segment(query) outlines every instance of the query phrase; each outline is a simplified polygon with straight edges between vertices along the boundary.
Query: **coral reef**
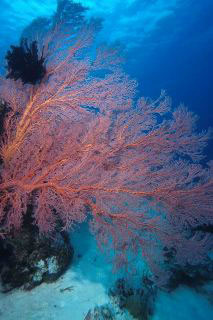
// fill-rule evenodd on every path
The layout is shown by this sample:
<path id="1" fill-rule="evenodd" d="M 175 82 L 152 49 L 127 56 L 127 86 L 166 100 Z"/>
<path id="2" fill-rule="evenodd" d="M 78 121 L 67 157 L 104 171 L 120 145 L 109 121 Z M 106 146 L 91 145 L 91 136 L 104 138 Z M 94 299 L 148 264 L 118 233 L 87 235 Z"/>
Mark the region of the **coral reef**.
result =
<path id="1" fill-rule="evenodd" d="M 32 219 L 28 217 L 29 218 L 25 219 L 24 224 L 21 230 L 15 233 L 11 234 L 5 239 L 0 239 L 0 254 L 1 258 L 0 263 L 0 273 L 3 291 L 7 292 L 19 287 L 21 287 L 26 290 L 30 290 L 44 282 L 52 282 L 59 278 L 65 271 L 72 261 L 73 253 L 73 249 L 65 232 L 61 233 L 55 231 L 54 238 L 49 238 L 39 235 L 38 228 L 32 224 Z"/>
<path id="2" fill-rule="evenodd" d="M 51 235 L 60 223 L 62 230 L 70 230 L 76 225 L 88 219 L 91 231 L 96 237 L 100 248 L 115 255 L 115 268 L 128 266 L 130 253 L 140 255 L 148 264 L 159 287 L 171 277 L 171 269 L 165 261 L 164 249 L 173 250 L 173 261 L 180 266 L 191 265 L 208 262 L 208 254 L 212 246 L 212 234 L 199 229 L 203 224 L 212 225 L 213 209 L 213 161 L 203 164 L 204 158 L 203 151 L 212 135 L 210 131 L 196 132 L 197 117 L 182 105 L 173 111 L 171 101 L 164 90 L 158 99 L 140 98 L 135 102 L 137 82 L 129 78 L 122 69 L 123 60 L 118 49 L 103 45 L 97 48 L 93 45 L 98 25 L 94 20 L 69 33 L 62 26 L 58 25 L 30 47 L 26 47 L 25 53 L 43 65 L 45 56 L 45 72 L 41 71 L 36 81 L 28 81 L 19 70 L 17 74 L 11 68 L 11 78 L 0 78 L 0 95 L 8 103 L 10 110 L 4 119 L 4 130 L 0 142 L 0 152 L 2 160 L 0 183 L 0 233 L 2 238 L 12 231 L 20 230 L 29 205 L 33 207 L 33 221 L 38 227 L 41 234 Z"/>

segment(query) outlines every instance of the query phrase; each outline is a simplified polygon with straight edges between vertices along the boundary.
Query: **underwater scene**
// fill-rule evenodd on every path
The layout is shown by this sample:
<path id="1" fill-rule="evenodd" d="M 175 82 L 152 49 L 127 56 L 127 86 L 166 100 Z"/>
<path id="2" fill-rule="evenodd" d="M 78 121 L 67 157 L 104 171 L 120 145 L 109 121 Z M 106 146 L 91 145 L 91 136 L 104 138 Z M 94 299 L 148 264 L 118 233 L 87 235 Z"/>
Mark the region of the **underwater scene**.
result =
<path id="1" fill-rule="evenodd" d="M 7 0 L 0 0 L 1 27 L 0 32 L 0 320 L 213 320 L 213 76 L 213 0 L 207 0 Z"/>

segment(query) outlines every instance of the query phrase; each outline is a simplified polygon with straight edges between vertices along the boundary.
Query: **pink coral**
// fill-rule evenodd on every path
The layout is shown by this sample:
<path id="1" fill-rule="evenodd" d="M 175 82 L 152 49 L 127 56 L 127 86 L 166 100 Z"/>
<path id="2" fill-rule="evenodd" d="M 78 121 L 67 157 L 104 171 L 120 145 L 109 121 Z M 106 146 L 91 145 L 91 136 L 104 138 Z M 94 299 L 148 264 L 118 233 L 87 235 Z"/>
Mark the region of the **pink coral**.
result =
<path id="1" fill-rule="evenodd" d="M 46 54 L 48 54 L 47 73 L 41 84 L 34 87 L 10 80 L 1 79 L 0 94 L 9 104 L 11 109 L 5 121 L 5 129 L 1 144 L 2 165 L 0 187 L 1 196 L 0 215 L 2 232 L 7 232 L 14 228 L 20 228 L 28 203 L 33 204 L 35 221 L 42 232 L 52 232 L 58 220 L 62 221 L 65 229 L 83 221 L 89 216 L 91 229 L 96 234 L 99 244 L 111 244 L 117 251 L 116 265 L 120 266 L 127 262 L 128 250 L 138 251 L 142 249 L 142 253 L 155 273 L 159 273 L 158 264 L 163 259 L 161 251 L 155 248 L 176 248 L 176 257 L 180 263 L 193 262 L 207 255 L 210 245 L 210 240 L 208 234 L 201 236 L 199 232 L 191 232 L 199 225 L 212 223 L 213 203 L 213 191 L 212 164 L 204 168 L 198 162 L 203 158 L 202 151 L 209 138 L 209 132 L 196 133 L 195 128 L 196 117 L 182 105 L 172 112 L 170 106 L 170 100 L 163 91 L 156 101 L 140 98 L 135 106 L 133 99 L 137 82 L 129 79 L 121 69 L 121 59 L 117 51 L 103 46 L 95 51 L 92 47 L 93 39 L 92 27 L 84 27 L 75 41 L 61 35 L 46 39 Z"/>

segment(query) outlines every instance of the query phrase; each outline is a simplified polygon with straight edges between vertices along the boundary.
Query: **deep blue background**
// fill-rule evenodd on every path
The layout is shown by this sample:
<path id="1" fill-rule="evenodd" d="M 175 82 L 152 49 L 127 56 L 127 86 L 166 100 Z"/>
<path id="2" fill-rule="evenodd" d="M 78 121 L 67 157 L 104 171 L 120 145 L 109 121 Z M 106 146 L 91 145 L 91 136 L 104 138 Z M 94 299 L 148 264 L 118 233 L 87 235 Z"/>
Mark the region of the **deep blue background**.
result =
<path id="1" fill-rule="evenodd" d="M 174 106 L 182 102 L 201 117 L 198 124 L 199 128 L 206 128 L 213 125 L 213 1 L 193 1 L 185 1 L 185 4 L 176 10 L 175 15 L 166 18 L 160 22 L 159 29 L 154 32 L 150 38 L 144 41 L 144 45 L 147 50 L 143 51 L 143 46 L 141 46 L 141 53 L 138 49 L 136 60 L 141 61 L 141 69 L 135 61 L 130 68 L 139 81 L 142 93 L 148 96 L 157 96 L 161 87 L 166 89 L 169 94 L 172 98 Z M 206 151 L 209 158 L 213 159 L 213 143 L 211 143 Z M 165 39 L 169 39 L 168 43 Z"/>

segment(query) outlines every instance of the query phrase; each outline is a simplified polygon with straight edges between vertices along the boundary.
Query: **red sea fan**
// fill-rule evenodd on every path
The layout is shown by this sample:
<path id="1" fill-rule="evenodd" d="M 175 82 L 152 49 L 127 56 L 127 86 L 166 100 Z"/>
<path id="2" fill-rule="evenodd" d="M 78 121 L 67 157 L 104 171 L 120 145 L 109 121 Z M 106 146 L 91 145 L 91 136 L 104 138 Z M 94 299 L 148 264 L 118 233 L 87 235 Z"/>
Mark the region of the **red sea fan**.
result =
<path id="1" fill-rule="evenodd" d="M 121 69 L 120 64 L 121 60 L 117 51 L 104 47 L 97 50 L 91 49 L 93 42 L 93 27 L 85 27 L 75 40 L 66 37 L 61 32 L 54 34 L 54 40 L 50 37 L 40 46 L 45 48 L 48 57 L 45 76 L 41 83 L 33 87 L 13 80 L 1 79 L 0 94 L 9 103 L 10 111 L 6 118 L 1 144 L 1 153 L 2 161 L 0 190 L 1 194 L 0 216 L 2 232 L 7 232 L 14 228 L 20 228 L 29 202 L 33 205 L 35 223 L 39 226 L 41 232 L 52 232 L 59 219 L 66 230 L 90 216 L 91 229 L 96 235 L 100 245 L 107 243 L 117 250 L 117 265 L 121 266 L 125 261 L 129 250 L 137 251 L 142 249 L 142 253 L 155 273 L 159 272 L 157 266 L 162 258 L 161 249 L 165 247 L 174 248 L 179 262 L 183 264 L 194 261 L 206 256 L 211 246 L 209 234 L 202 235 L 198 232 L 192 233 L 193 228 L 205 224 L 212 224 L 213 202 L 213 190 L 212 165 L 203 168 L 198 162 L 203 158 L 202 152 L 210 136 L 210 132 L 195 133 L 195 125 L 196 117 L 182 106 L 172 112 L 170 108 L 170 100 L 163 91 L 156 101 L 142 98 L 134 105 L 133 99 L 136 85 L 135 81 L 129 79 Z"/>

